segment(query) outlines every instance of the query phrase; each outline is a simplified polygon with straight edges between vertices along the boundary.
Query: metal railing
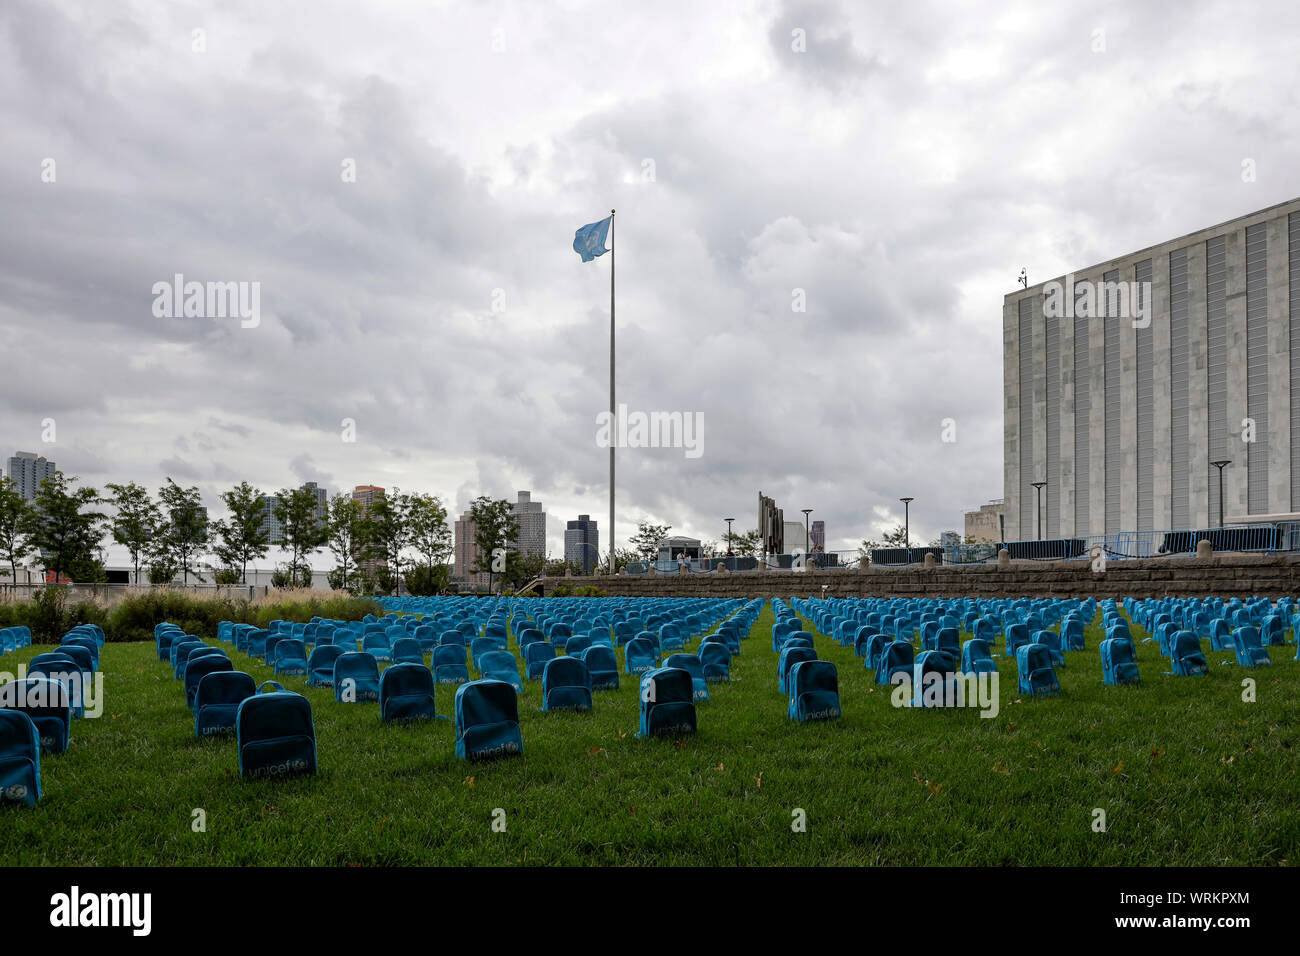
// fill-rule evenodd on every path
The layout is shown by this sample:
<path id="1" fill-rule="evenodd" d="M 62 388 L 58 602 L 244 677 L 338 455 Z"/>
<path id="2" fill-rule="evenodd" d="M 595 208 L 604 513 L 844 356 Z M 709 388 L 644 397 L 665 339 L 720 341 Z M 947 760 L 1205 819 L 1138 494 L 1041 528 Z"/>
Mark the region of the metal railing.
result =
<path id="1" fill-rule="evenodd" d="M 1090 561 L 1096 548 L 1109 561 L 1195 555 L 1200 541 L 1209 540 L 1215 552 L 1250 553 L 1300 552 L 1300 522 L 1273 522 L 1265 522 L 1216 528 L 1125 531 L 1038 541 L 967 543 L 944 547 L 921 547 L 882 549 L 871 553 L 872 567 L 903 567 L 923 564 L 927 552 L 935 554 L 937 564 L 956 566 L 996 564 L 999 551 L 1005 547 L 1013 560 L 1063 561 Z M 624 574 L 647 574 L 652 566 L 657 574 L 706 573 L 721 570 L 737 573 L 762 571 L 857 570 L 860 566 L 860 550 L 803 554 L 719 557 L 685 561 L 632 562 L 626 566 Z"/>

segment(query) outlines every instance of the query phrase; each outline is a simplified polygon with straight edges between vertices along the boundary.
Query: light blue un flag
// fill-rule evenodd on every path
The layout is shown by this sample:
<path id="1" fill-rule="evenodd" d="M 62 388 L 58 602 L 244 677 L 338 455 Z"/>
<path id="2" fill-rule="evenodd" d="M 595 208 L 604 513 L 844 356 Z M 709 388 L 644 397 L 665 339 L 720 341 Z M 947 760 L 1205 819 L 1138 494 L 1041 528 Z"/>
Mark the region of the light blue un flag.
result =
<path id="1" fill-rule="evenodd" d="M 612 215 L 600 221 L 582 226 L 576 231 L 573 245 L 574 251 L 580 255 L 583 262 L 588 262 L 610 250 L 605 247 L 607 235 L 612 221 Z"/>

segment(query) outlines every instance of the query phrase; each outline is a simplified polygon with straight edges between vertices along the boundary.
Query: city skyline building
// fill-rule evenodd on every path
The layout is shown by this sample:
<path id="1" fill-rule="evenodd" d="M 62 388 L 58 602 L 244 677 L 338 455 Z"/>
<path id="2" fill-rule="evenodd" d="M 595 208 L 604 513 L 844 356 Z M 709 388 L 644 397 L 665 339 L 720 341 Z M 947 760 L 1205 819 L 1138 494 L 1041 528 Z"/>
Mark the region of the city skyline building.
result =
<path id="1" fill-rule="evenodd" d="M 584 573 L 589 574 L 600 562 L 598 522 L 591 519 L 589 514 L 580 514 L 577 519 L 568 521 L 566 525 L 564 549 L 564 560 L 581 568 Z"/>
<path id="2" fill-rule="evenodd" d="M 45 479 L 54 477 L 57 468 L 55 462 L 33 452 L 17 451 L 8 460 L 8 476 L 14 483 L 20 495 L 27 501 L 34 501 L 41 484 Z"/>

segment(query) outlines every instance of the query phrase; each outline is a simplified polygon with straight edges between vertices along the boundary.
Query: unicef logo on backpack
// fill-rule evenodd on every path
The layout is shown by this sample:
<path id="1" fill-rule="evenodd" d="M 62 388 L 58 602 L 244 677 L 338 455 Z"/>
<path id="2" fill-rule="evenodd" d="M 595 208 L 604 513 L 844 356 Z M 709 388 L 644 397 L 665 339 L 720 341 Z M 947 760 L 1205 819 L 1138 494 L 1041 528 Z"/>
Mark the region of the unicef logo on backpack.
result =
<path id="1" fill-rule="evenodd" d="M 10 785 L 3 792 L 6 799 L 17 801 L 24 800 L 28 793 L 28 788 L 22 783 Z"/>

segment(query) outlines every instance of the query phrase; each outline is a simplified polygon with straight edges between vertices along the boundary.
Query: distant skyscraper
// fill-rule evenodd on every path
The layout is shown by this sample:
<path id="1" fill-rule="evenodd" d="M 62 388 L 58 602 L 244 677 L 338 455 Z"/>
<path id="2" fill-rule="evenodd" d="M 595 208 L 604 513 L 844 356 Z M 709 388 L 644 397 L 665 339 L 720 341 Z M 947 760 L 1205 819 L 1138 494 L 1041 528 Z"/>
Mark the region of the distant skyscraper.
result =
<path id="1" fill-rule="evenodd" d="M 315 511 L 318 521 L 323 524 L 326 522 L 328 515 L 328 494 L 327 490 L 318 486 L 315 481 L 304 483 L 303 488 L 312 491 L 316 499 L 316 507 Z"/>
<path id="2" fill-rule="evenodd" d="M 568 520 L 565 535 L 564 560 L 578 566 L 587 574 L 599 563 L 599 535 L 596 521 L 591 520 L 589 515 L 580 514 L 577 520 Z"/>
<path id="3" fill-rule="evenodd" d="M 471 570 L 475 565 L 481 552 L 475 540 L 476 525 L 467 510 L 454 522 L 454 557 L 453 574 L 455 578 L 473 585 L 487 584 L 490 576 L 485 572 Z"/>
<path id="4" fill-rule="evenodd" d="M 368 513 L 373 504 L 384 497 L 386 491 L 383 487 L 366 485 L 368 486 L 356 486 L 352 494 L 352 499 L 360 504 L 362 516 Z M 386 563 L 378 560 L 356 555 L 358 569 L 374 575 L 382 567 L 386 567 Z"/>
<path id="5" fill-rule="evenodd" d="M 30 452 L 17 451 L 8 461 L 8 474 L 22 497 L 29 501 L 34 500 L 42 482 L 47 478 L 53 478 L 57 467 L 54 462 Z"/>
<path id="6" fill-rule="evenodd" d="M 274 546 L 281 546 L 285 543 L 284 525 L 275 514 L 275 510 L 282 500 L 277 494 L 262 497 L 265 509 L 262 520 L 262 528 L 267 534 L 268 543 Z M 322 525 L 327 519 L 327 491 L 313 482 L 306 482 L 302 487 L 313 492 L 316 499 L 315 516 Z"/>
<path id="7" fill-rule="evenodd" d="M 281 499 L 276 495 L 268 495 L 261 498 L 264 508 L 261 525 L 262 529 L 266 534 L 268 544 L 275 546 L 284 545 L 284 531 L 283 524 L 277 516 L 276 511 L 280 504 Z"/>
<path id="8" fill-rule="evenodd" d="M 518 550 L 525 555 L 546 556 L 546 515 L 541 502 L 532 502 L 530 491 L 518 491 L 518 501 L 511 505 L 519 528 L 517 543 Z"/>
<path id="9" fill-rule="evenodd" d="M 817 520 L 812 522 L 811 527 L 811 537 L 813 549 L 817 551 L 825 551 L 825 529 L 823 520 Z"/>

